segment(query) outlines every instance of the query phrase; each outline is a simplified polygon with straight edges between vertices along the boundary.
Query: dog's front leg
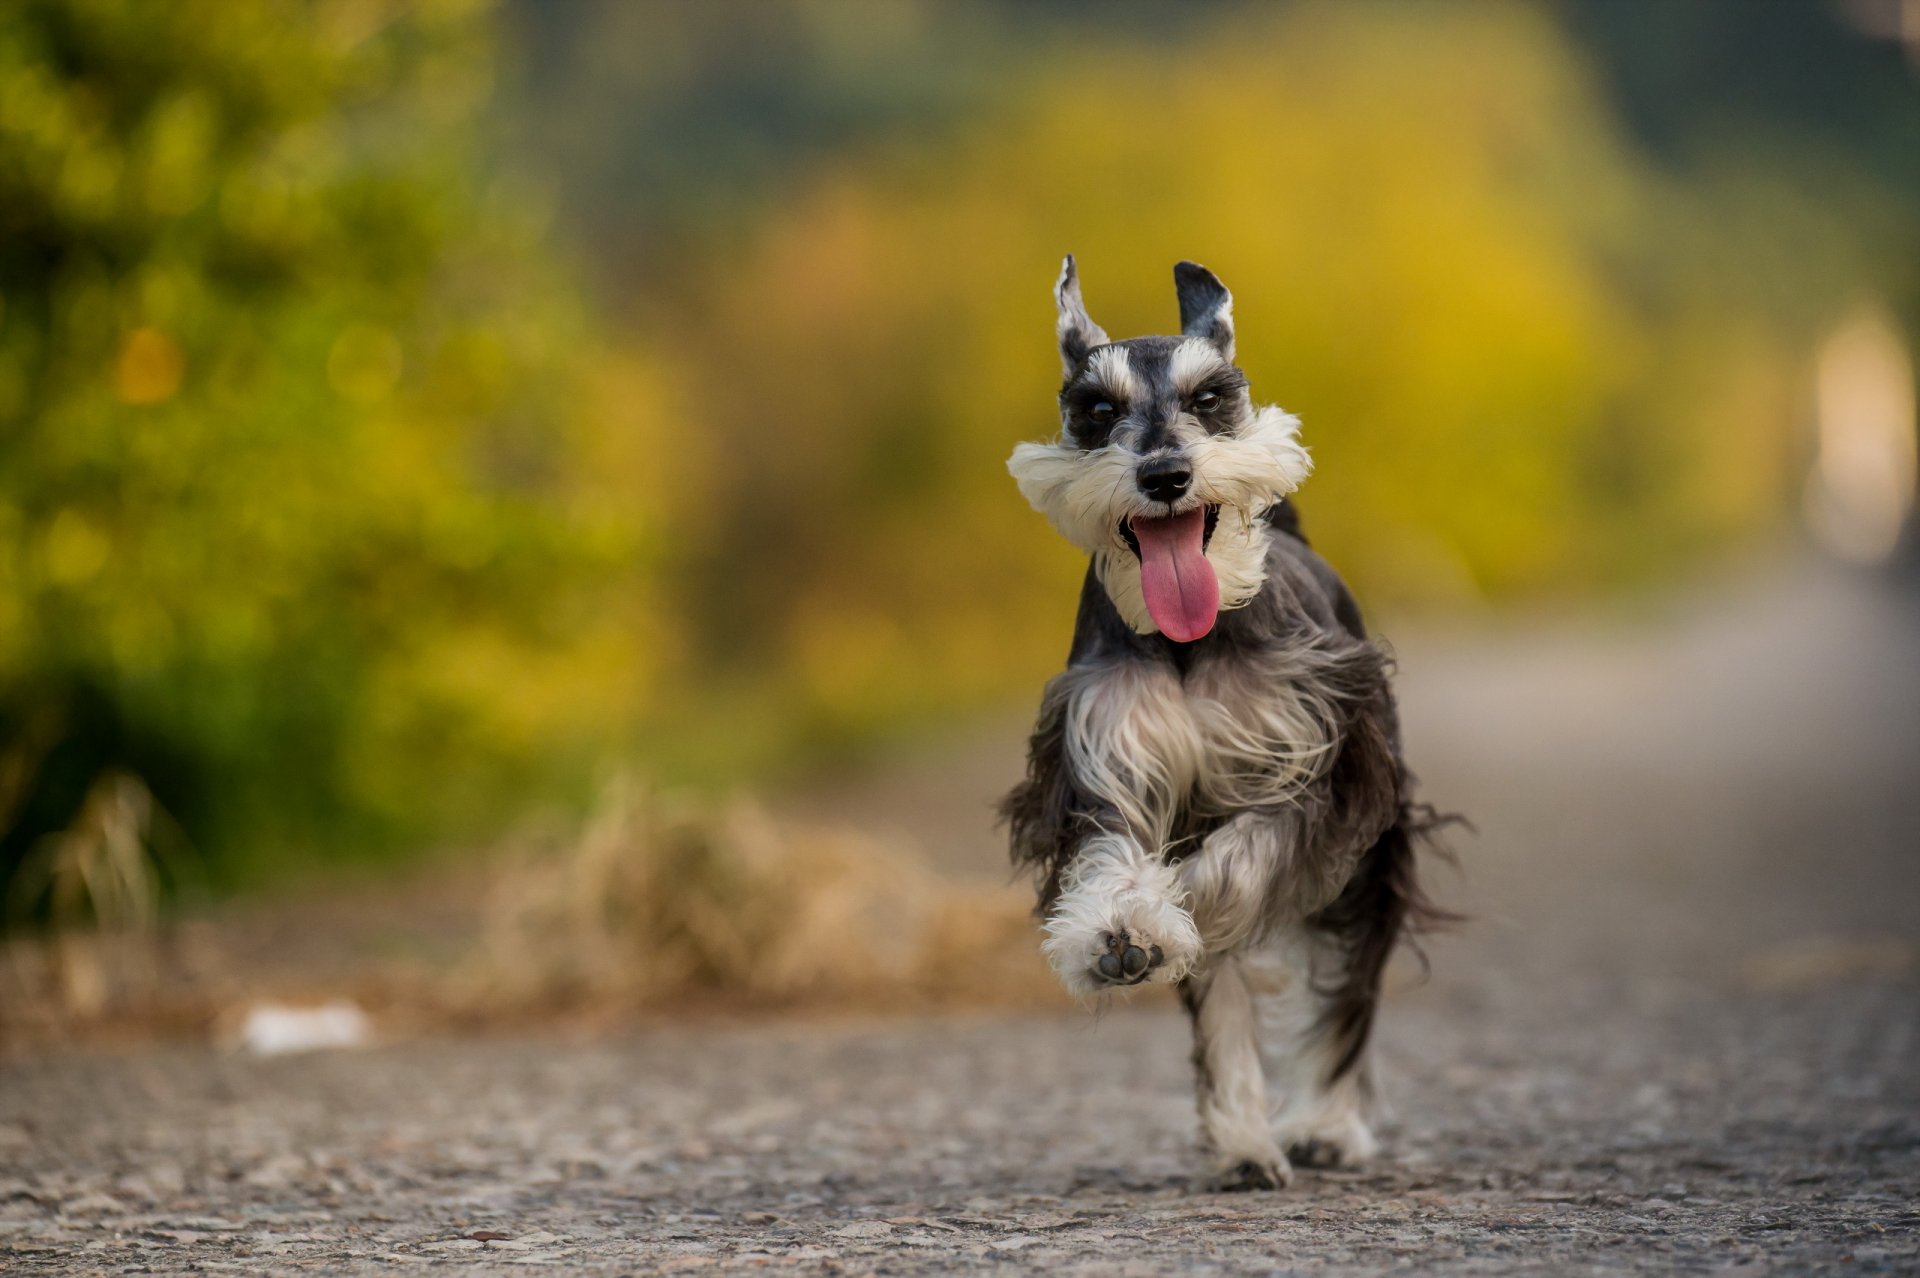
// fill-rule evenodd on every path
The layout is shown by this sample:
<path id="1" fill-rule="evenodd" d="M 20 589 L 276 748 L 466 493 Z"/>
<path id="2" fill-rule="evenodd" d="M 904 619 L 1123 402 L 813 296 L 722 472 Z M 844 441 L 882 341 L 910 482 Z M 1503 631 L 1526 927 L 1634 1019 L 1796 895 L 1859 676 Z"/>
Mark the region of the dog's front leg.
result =
<path id="1" fill-rule="evenodd" d="M 1355 861 L 1348 844 L 1326 839 L 1309 846 L 1305 821 L 1295 808 L 1245 812 L 1210 833 L 1199 851 L 1178 866 L 1208 952 L 1218 970 L 1235 975 L 1229 1002 L 1217 1009 L 1193 1001 L 1202 1121 L 1212 1144 L 1220 1145 L 1215 1130 L 1238 1133 L 1253 1113 L 1251 1100 L 1235 1101 L 1219 1079 L 1246 1080 L 1260 1067 L 1238 1068 L 1234 1009 L 1246 1002 L 1264 1040 L 1266 1083 L 1275 1085 L 1271 1101 L 1279 1144 L 1303 1166 L 1350 1166 L 1364 1161 L 1377 1147 L 1367 1120 L 1365 1038 L 1377 989 L 1377 971 L 1346 1003 L 1362 1008 L 1357 1020 L 1339 1002 L 1351 984 L 1350 957 L 1359 947 L 1305 921 L 1332 903 L 1352 875 Z M 1234 1166 L 1219 1167 L 1222 1177 L 1232 1178 Z M 1370 926 L 1396 926 L 1368 920 Z"/>
<path id="2" fill-rule="evenodd" d="M 1086 837 L 1062 875 L 1061 890 L 1046 918 L 1043 953 L 1069 991 L 1082 996 L 1149 982 L 1175 983 L 1192 971 L 1201 951 L 1200 936 L 1186 908 L 1176 872 L 1128 833 L 1102 831 Z"/>
<path id="3" fill-rule="evenodd" d="M 1180 890 L 1188 903 L 1209 953 L 1223 954 L 1237 951 L 1272 924 L 1274 909 L 1285 904 L 1287 880 L 1295 868 L 1304 825 L 1299 812 L 1291 807 L 1243 812 L 1210 834 L 1196 852 L 1179 863 L 1176 873 Z"/>
<path id="4" fill-rule="evenodd" d="M 1209 970 L 1183 982 L 1179 993 L 1192 1021 L 1197 1095 L 1203 1142 L 1211 1161 L 1216 1186 L 1229 1190 L 1279 1189 L 1291 1182 L 1291 1168 L 1272 1133 L 1269 1097 L 1261 1059 L 1255 1007 L 1239 960 L 1229 958 L 1216 961 Z"/>

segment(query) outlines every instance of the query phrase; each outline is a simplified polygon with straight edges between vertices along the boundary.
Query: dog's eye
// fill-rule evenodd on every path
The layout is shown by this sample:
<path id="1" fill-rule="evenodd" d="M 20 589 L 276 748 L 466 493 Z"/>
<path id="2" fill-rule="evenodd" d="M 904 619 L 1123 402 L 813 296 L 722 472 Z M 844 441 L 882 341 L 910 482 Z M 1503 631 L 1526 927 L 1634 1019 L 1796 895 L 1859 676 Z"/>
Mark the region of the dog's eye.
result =
<path id="1" fill-rule="evenodd" d="M 1215 408 L 1220 402 L 1220 397 L 1217 393 L 1210 391 L 1202 391 L 1192 399 L 1192 409 L 1197 412 L 1208 412 Z"/>
<path id="2" fill-rule="evenodd" d="M 1101 401 L 1092 405 L 1088 412 L 1090 419 L 1097 423 L 1105 424 L 1113 420 L 1117 411 L 1115 405 L 1106 401 Z"/>

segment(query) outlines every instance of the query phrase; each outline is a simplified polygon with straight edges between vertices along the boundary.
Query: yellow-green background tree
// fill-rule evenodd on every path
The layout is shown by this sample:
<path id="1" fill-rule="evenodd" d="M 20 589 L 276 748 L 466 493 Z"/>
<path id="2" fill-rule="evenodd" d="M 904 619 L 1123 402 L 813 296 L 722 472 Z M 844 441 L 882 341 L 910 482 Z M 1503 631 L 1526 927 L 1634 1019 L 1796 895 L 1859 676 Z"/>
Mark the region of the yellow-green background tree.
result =
<path id="1" fill-rule="evenodd" d="M 660 513 L 635 468 L 659 403 L 645 366 L 599 353 L 590 321 L 542 245 L 540 223 L 488 180 L 474 148 L 492 80 L 487 14 L 466 5 L 147 3 L 142 0 L 28 0 L 0 16 L 0 769 L 0 823 L 11 862 L 67 819 L 105 769 L 134 771 L 224 874 L 275 868 L 303 854 L 369 852 L 489 830 L 543 782 L 578 788 L 589 762 L 631 738 L 631 716 L 668 645 L 649 606 Z"/>

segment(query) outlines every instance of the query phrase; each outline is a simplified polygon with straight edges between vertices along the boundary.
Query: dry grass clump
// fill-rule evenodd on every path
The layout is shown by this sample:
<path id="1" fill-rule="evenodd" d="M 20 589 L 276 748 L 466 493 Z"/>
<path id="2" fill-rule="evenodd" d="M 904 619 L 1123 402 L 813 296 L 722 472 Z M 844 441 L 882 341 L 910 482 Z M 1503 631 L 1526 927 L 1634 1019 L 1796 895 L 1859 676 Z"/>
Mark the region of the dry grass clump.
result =
<path id="1" fill-rule="evenodd" d="M 43 839 L 26 859 L 8 889 L 6 904 L 11 931 L 33 930 L 32 920 L 40 920 L 41 943 L 13 941 L 2 978 L 11 986 L 6 1001 L 17 1009 L 32 1004 L 51 1016 L 94 1019 L 121 1005 L 147 1001 L 156 978 L 156 953 L 161 946 L 160 903 L 166 860 L 159 846 L 173 831 L 144 784 L 131 774 L 110 771 L 94 782 L 70 826 Z"/>
<path id="2" fill-rule="evenodd" d="M 918 1000 L 1006 1002 L 1051 996 L 1023 893 L 1016 890 L 954 885 L 906 852 L 852 832 L 779 826 L 752 803 L 705 804 L 655 794 L 628 778 L 610 785 L 584 831 L 569 844 L 528 849 L 502 869 L 491 892 L 470 992 L 484 1002 L 529 1009 L 536 1004 L 656 1007 L 708 1000 L 738 1005 L 794 1004 L 889 1005 Z"/>
<path id="3" fill-rule="evenodd" d="M 752 802 L 712 803 L 662 795 L 626 776 L 612 783 L 577 834 L 522 839 L 492 858 L 424 867 L 407 876 L 242 901 L 173 918 L 159 904 L 171 859 L 155 849 L 166 819 L 135 778 L 104 777 L 71 827 L 43 843 L 14 894 L 16 933 L 0 947 L 0 1047 L 170 1034 L 215 1035 L 262 1000 L 303 1006 L 346 998 L 370 1012 L 383 1033 L 553 1023 L 611 1027 L 630 1019 L 703 1011 L 817 1010 L 900 1011 L 929 1006 L 1055 1004 L 1064 999 L 1042 962 L 1024 888 L 958 883 L 936 874 L 909 850 L 856 833 L 778 823 Z"/>

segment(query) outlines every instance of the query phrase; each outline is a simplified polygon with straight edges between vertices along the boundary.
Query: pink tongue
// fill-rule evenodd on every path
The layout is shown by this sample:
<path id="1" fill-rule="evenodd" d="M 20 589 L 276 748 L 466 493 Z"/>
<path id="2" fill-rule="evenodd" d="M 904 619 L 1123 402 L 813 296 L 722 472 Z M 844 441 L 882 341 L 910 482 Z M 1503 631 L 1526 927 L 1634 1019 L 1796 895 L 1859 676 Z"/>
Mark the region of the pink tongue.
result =
<path id="1" fill-rule="evenodd" d="M 1130 524 L 1140 549 L 1142 589 L 1146 606 L 1163 634 L 1178 642 L 1190 642 L 1204 636 L 1213 626 L 1219 606 L 1218 577 L 1203 551 L 1205 509 L 1197 508 L 1187 514 L 1158 519 L 1135 517 Z"/>

